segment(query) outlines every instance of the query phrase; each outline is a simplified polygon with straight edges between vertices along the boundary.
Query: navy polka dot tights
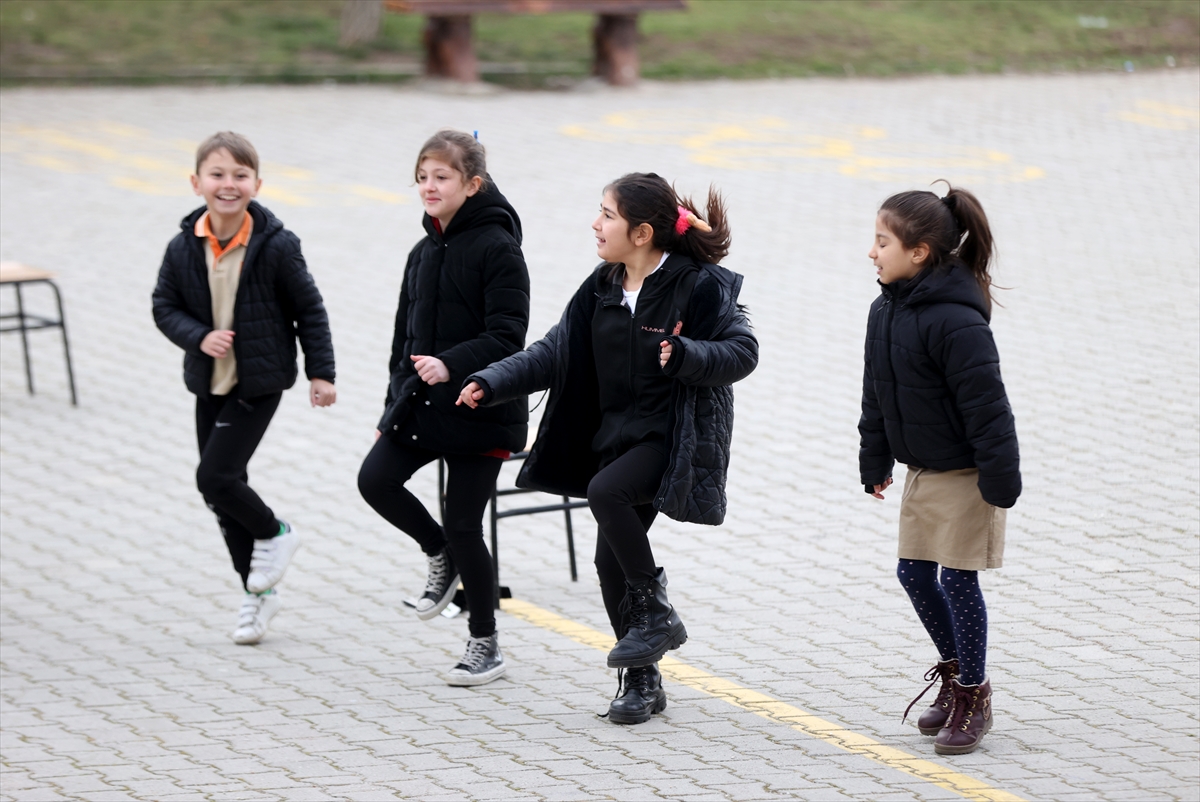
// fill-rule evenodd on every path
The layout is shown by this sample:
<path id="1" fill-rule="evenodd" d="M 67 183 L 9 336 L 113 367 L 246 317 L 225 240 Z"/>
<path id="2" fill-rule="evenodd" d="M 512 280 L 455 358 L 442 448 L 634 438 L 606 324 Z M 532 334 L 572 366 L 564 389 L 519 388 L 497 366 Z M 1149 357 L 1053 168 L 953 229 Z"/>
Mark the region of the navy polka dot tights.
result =
<path id="1" fill-rule="evenodd" d="M 933 561 L 901 560 L 898 565 L 897 576 L 940 654 L 942 661 L 958 657 L 960 668 L 960 684 L 978 685 L 985 679 L 987 636 L 987 614 L 983 596 L 978 581 L 978 572 L 941 567 L 940 582 L 938 574 L 939 565 Z"/>

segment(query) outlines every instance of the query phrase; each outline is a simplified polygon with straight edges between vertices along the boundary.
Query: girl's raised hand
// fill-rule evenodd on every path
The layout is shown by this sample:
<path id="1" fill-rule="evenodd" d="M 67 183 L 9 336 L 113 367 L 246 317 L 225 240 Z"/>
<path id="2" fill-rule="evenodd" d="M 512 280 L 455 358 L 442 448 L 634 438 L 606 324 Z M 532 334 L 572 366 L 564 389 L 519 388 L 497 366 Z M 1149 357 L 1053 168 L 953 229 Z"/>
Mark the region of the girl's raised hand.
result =
<path id="1" fill-rule="evenodd" d="M 449 381 L 450 375 L 447 367 L 441 360 L 433 356 L 419 355 L 410 355 L 415 365 L 416 371 L 421 380 L 430 385 Z"/>
<path id="2" fill-rule="evenodd" d="M 665 368 L 671 357 L 673 351 L 673 347 L 670 341 L 665 340 L 660 343 L 660 367 L 665 369 Z"/>
<path id="3" fill-rule="evenodd" d="M 473 409 L 477 408 L 479 403 L 485 395 L 483 390 L 477 382 L 471 382 L 463 388 L 455 405 L 460 405 L 464 404 Z"/>
<path id="4" fill-rule="evenodd" d="M 883 492 L 885 490 L 893 483 L 893 477 L 888 477 L 884 483 L 874 485 L 874 491 L 871 495 L 876 498 L 880 499 L 884 499 Z"/>

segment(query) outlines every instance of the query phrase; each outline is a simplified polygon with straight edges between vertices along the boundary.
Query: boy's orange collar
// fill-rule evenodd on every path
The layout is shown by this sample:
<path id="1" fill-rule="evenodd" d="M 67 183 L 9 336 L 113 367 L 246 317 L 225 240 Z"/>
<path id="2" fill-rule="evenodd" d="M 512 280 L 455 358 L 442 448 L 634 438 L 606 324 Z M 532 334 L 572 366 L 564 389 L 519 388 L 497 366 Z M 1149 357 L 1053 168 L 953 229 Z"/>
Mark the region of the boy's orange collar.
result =
<path id="1" fill-rule="evenodd" d="M 212 232 L 211 221 L 207 209 L 197 221 L 194 228 L 194 236 L 206 238 L 213 254 L 214 260 L 218 260 L 226 253 L 239 246 L 248 246 L 249 241 L 253 226 L 252 216 L 246 211 L 242 224 L 233 238 L 222 248 L 219 241 Z"/>

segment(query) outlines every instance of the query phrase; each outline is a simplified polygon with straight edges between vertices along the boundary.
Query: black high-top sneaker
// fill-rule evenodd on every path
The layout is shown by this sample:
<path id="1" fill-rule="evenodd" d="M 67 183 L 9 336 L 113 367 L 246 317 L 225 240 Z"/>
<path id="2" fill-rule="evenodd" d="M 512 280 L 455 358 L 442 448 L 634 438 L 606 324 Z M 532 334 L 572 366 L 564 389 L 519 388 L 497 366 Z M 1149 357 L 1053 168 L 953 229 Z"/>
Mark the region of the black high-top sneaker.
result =
<path id="1" fill-rule="evenodd" d="M 653 714 L 662 712 L 667 707 L 667 700 L 660 672 L 656 664 L 645 666 L 619 670 L 619 683 L 618 694 L 610 704 L 608 715 L 609 720 L 618 724 L 636 724 L 648 721 Z"/>
<path id="2" fill-rule="evenodd" d="M 502 676 L 507 670 L 498 642 L 498 635 L 494 632 L 491 636 L 480 638 L 471 637 L 468 641 L 464 656 L 446 675 L 446 683 L 452 686 L 473 686 L 486 684 Z"/>
<path id="3" fill-rule="evenodd" d="M 460 578 L 448 546 L 438 554 L 427 558 L 428 562 L 427 582 L 423 595 L 417 600 L 416 611 L 418 618 L 425 620 L 433 619 L 446 608 L 452 599 L 459 584 Z"/>
<path id="4" fill-rule="evenodd" d="M 623 605 L 623 613 L 627 609 L 628 628 L 626 633 L 608 655 L 607 664 L 609 668 L 633 668 L 651 665 L 656 662 L 669 650 L 676 649 L 687 641 L 686 628 L 666 596 L 665 589 L 667 582 L 665 571 L 660 568 L 654 580 L 631 583 L 627 581 L 627 592 Z"/>

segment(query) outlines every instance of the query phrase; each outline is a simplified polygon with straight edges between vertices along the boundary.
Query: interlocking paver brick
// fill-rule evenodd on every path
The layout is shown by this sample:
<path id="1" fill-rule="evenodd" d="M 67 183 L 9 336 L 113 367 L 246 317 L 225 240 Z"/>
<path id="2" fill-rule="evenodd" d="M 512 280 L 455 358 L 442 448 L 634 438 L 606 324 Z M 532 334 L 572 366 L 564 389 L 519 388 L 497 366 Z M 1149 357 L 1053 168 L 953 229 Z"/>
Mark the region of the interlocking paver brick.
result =
<path id="1" fill-rule="evenodd" d="M 400 604 L 424 579 L 424 557 L 360 501 L 354 480 L 379 412 L 402 257 L 421 234 L 410 169 L 417 146 L 439 125 L 481 130 L 493 176 L 523 216 L 532 284 L 531 338 L 545 332 L 594 261 L 589 226 L 601 187 L 625 170 L 654 169 L 696 194 L 713 181 L 727 194 L 735 238 L 727 265 L 747 275 L 744 292 L 763 348 L 760 369 L 739 387 L 728 520 L 717 530 L 658 520 L 652 539 L 692 638 L 678 654 L 685 663 L 1026 799 L 1193 800 L 1200 785 L 1200 615 L 1200 409 L 1199 73 L 1179 70 L 1139 74 L 645 84 L 637 90 L 449 96 L 411 87 L 222 87 L 0 90 L 0 256 L 60 273 L 81 405 L 69 406 L 59 344 L 49 332 L 30 337 L 38 395 L 26 395 L 18 339 L 0 341 L 0 800 L 77 799 L 622 799 L 952 799 L 956 793 L 671 681 L 669 709 L 649 723 L 626 729 L 597 718 L 616 686 L 599 651 L 505 613 L 498 615 L 510 674 L 484 689 L 448 689 L 438 675 L 462 655 L 463 620 L 419 622 Z M 1005 568 L 985 574 L 997 723 L 979 753 L 940 759 L 900 714 L 935 655 L 893 576 L 897 503 L 867 499 L 856 484 L 857 410 L 865 310 L 876 291 L 866 256 L 874 210 L 885 196 L 944 176 L 978 192 L 999 241 L 1000 303 L 993 322 L 1020 434 L 1027 491 L 1011 514 Z M 249 471 L 257 488 L 302 530 L 305 542 L 281 587 L 284 608 L 260 647 L 235 647 L 227 638 L 239 600 L 218 531 L 195 491 L 192 404 L 179 379 L 179 352 L 153 328 L 148 300 L 165 243 L 195 200 L 186 184 L 192 146 L 216 127 L 246 132 L 263 154 L 264 200 L 299 236 L 330 313 L 339 365 L 339 405 L 313 412 L 298 389 L 287 396 Z M 502 578 L 518 598 L 601 631 L 607 627 L 590 564 L 595 529 L 585 511 L 575 514 L 580 582 L 570 583 L 559 516 L 506 519 L 501 527 Z M 432 505 L 435 481 L 429 469 L 413 478 L 413 492 Z M 31 309 L 50 300 L 29 289 Z"/>

